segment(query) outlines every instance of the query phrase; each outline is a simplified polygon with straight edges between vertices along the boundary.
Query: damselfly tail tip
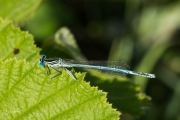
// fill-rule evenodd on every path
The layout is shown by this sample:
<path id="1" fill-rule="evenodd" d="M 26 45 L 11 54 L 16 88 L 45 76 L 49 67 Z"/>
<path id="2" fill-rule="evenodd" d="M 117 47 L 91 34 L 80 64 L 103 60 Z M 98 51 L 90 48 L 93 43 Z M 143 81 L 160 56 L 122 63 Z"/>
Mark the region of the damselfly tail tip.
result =
<path id="1" fill-rule="evenodd" d="M 140 75 L 148 78 L 156 78 L 155 74 L 144 73 Z"/>
<path id="2" fill-rule="evenodd" d="M 155 74 L 149 74 L 149 78 L 156 78 Z"/>

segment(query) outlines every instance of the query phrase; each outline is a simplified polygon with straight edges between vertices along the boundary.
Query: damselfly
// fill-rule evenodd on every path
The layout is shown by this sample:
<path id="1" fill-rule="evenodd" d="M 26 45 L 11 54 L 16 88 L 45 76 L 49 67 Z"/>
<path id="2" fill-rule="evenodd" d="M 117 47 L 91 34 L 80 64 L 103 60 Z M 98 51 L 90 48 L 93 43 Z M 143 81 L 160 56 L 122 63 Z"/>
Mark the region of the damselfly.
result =
<path id="1" fill-rule="evenodd" d="M 104 71 L 110 71 L 119 74 L 119 75 L 128 74 L 136 75 L 145 77 L 150 78 L 155 78 L 155 74 L 144 73 L 142 72 L 137 72 L 129 70 L 128 69 L 128 65 L 120 61 L 85 61 L 73 60 L 57 58 L 50 59 L 46 59 L 46 55 L 42 54 L 40 59 L 39 61 L 39 65 L 46 68 L 46 73 L 49 74 L 50 74 L 50 72 L 49 68 L 51 68 L 57 72 L 57 73 L 51 76 L 51 79 L 59 75 L 60 73 L 61 72 L 57 69 L 61 68 L 65 69 L 68 74 L 69 74 L 72 79 L 76 80 L 76 78 L 71 72 L 68 68 L 72 68 L 76 67 L 90 69 L 94 69 Z"/>

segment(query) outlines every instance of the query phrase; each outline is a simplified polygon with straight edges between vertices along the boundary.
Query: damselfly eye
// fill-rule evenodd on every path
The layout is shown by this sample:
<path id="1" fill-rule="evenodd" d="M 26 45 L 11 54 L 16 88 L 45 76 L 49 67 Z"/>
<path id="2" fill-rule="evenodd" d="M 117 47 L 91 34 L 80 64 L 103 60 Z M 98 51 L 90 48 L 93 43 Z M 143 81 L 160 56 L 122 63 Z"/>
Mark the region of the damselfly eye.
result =
<path id="1" fill-rule="evenodd" d="M 39 60 L 39 65 L 43 67 L 45 66 L 44 62 L 40 61 Z"/>

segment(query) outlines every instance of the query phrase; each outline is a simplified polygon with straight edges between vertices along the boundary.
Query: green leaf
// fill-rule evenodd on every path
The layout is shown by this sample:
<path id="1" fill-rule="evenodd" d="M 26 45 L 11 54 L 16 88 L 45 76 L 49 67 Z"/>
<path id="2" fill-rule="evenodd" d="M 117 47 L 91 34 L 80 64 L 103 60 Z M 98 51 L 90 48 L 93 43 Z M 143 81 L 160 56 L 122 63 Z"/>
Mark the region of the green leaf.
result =
<path id="1" fill-rule="evenodd" d="M 47 40 L 47 38 L 51 37 L 56 32 L 59 27 L 59 26 L 66 25 L 71 26 L 76 20 L 74 14 L 73 14 L 74 12 L 70 10 L 68 6 L 64 5 L 64 3 L 62 2 L 57 1 L 53 2 L 52 1 L 44 0 L 36 12 L 35 16 L 29 21 L 28 22 L 24 27 L 30 31 L 36 38 L 37 42 L 43 42 L 43 40 Z M 37 28 L 38 26 L 38 30 Z"/>
<path id="2" fill-rule="evenodd" d="M 29 34 L 27 33 L 29 32 L 24 32 L 22 31 L 18 28 L 14 28 L 11 22 L 9 21 L 3 21 L 0 17 L 0 56 L 1 54 L 0 59 L 4 60 L 10 58 L 16 57 L 18 59 L 25 59 L 25 57 L 27 61 L 33 61 L 31 60 L 37 61 L 38 58 L 39 60 L 39 53 L 40 49 L 36 48 L 35 44 L 34 46 L 33 36 Z"/>
<path id="3" fill-rule="evenodd" d="M 39 73 L 46 71 L 44 69 L 32 63 L 28 63 L 23 60 L 9 59 L 4 62 L 0 62 L 0 107 L 0 119 L 26 119 L 24 120 L 31 119 L 55 119 L 59 120 L 60 119 L 64 120 L 69 119 L 76 120 L 74 119 L 81 120 L 79 119 L 85 120 L 92 119 L 97 120 L 101 119 L 102 120 L 117 120 L 120 114 L 114 109 L 112 109 L 110 104 L 106 102 L 106 97 L 107 93 L 102 92 L 95 87 L 90 87 L 89 83 L 83 81 L 85 74 L 77 73 L 75 74 L 78 81 L 73 80 L 64 70 L 61 75 L 55 78 L 49 83 L 49 76 L 44 75 Z"/>
<path id="4" fill-rule="evenodd" d="M 74 58 L 80 60 L 84 60 L 86 59 L 81 52 L 77 44 L 73 34 L 70 32 L 68 28 L 64 27 L 61 28 L 56 32 L 55 37 L 55 41 L 60 49 L 64 49 L 65 52 L 69 54 Z"/>
<path id="5" fill-rule="evenodd" d="M 98 73 L 98 75 L 94 75 L 96 74 L 92 72 L 88 73 L 87 72 L 86 79 L 91 82 L 91 86 L 97 86 L 104 91 L 108 92 L 108 93 L 107 97 L 109 102 L 112 103 L 113 107 L 118 109 L 120 111 L 125 114 L 129 114 L 133 116 L 138 117 L 143 114 L 144 114 L 144 109 L 148 107 L 149 107 L 149 102 L 151 98 L 143 93 L 142 94 L 141 87 L 130 80 L 124 77 L 120 77 L 117 75 L 112 75 L 114 76 L 109 75 L 101 74 L 103 73 Z"/>
<path id="6" fill-rule="evenodd" d="M 0 17 L 4 18 L 5 19 L 12 20 L 16 22 L 22 22 L 26 21 L 31 18 L 34 13 L 33 13 L 36 8 L 37 10 L 37 8 L 41 2 L 43 0 L 0 0 Z"/>

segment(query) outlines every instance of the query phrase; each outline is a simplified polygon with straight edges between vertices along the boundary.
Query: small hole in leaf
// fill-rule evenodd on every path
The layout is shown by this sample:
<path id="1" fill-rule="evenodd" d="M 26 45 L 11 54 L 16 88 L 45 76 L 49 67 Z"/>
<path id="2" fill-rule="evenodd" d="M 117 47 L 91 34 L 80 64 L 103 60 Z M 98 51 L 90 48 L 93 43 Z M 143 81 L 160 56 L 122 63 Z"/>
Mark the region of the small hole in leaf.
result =
<path id="1" fill-rule="evenodd" d="M 19 48 L 14 48 L 13 53 L 15 55 L 19 53 L 20 52 Z"/>

